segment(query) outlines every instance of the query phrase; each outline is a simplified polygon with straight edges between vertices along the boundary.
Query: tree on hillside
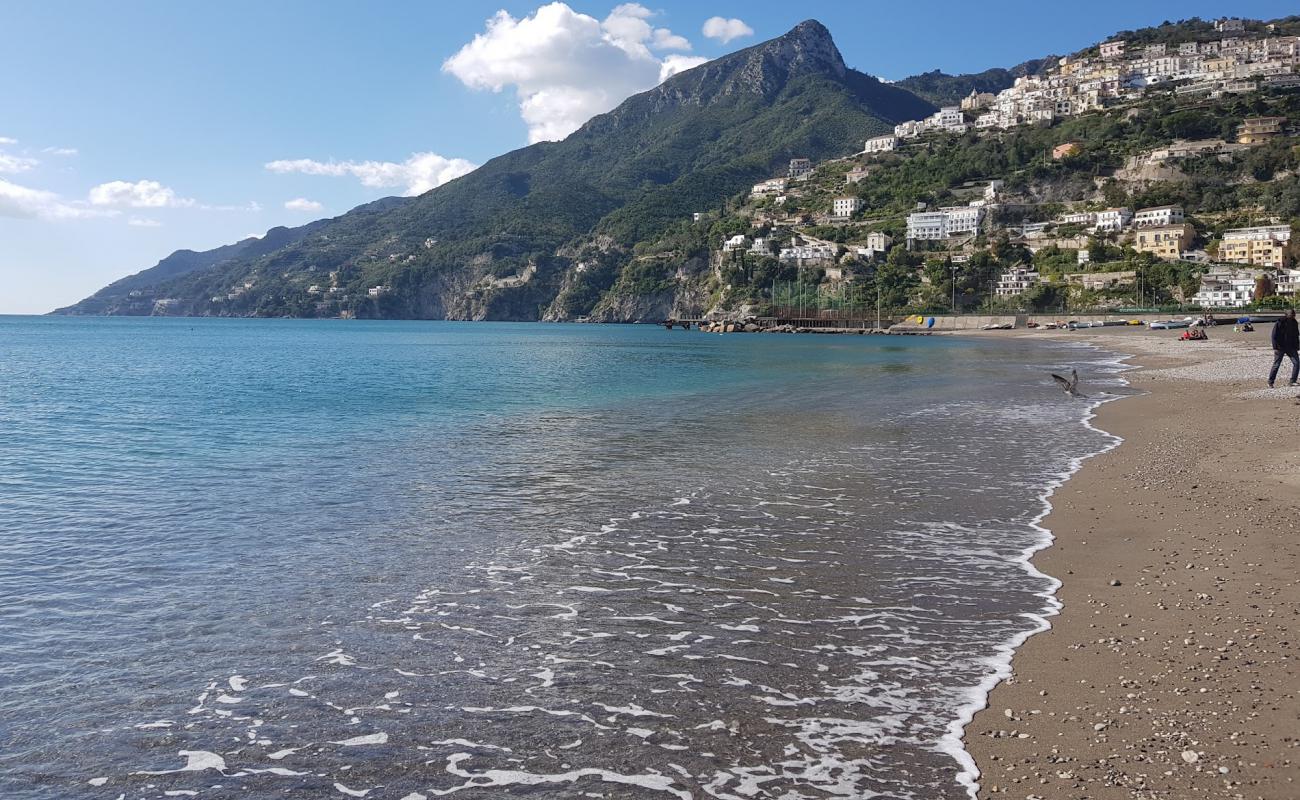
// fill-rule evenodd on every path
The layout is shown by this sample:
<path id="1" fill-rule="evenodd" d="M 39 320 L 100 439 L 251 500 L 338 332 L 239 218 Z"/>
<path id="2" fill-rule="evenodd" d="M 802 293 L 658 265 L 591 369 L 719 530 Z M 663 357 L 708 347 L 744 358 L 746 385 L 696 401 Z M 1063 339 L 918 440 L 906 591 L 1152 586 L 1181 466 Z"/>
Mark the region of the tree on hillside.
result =
<path id="1" fill-rule="evenodd" d="M 1257 302 L 1276 294 L 1274 283 L 1270 275 L 1265 274 L 1258 277 L 1255 283 L 1253 294 L 1253 299 Z"/>

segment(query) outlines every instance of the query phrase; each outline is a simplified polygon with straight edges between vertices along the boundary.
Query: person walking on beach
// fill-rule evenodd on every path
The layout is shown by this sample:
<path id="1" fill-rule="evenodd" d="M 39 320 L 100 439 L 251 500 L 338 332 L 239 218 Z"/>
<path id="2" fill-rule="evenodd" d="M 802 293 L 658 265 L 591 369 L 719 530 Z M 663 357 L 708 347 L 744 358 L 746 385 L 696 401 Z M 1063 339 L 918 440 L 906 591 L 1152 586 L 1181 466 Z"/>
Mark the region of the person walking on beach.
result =
<path id="1" fill-rule="evenodd" d="M 1273 388 L 1283 357 L 1289 358 L 1292 367 L 1290 381 L 1290 386 L 1296 386 L 1300 376 L 1300 329 L 1297 324 L 1295 310 L 1288 310 L 1283 317 L 1276 322 L 1272 330 L 1271 342 L 1274 353 L 1274 358 L 1268 381 L 1269 388 Z"/>

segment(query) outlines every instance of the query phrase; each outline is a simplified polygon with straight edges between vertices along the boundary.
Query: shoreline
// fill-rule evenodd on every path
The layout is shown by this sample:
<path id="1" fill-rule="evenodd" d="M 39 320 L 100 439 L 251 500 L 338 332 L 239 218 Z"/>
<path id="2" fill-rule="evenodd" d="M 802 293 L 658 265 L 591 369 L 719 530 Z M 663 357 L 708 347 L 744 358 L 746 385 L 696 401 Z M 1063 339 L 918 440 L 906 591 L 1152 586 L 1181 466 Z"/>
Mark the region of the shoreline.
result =
<path id="1" fill-rule="evenodd" d="M 1125 442 L 1122 438 L 1093 424 L 1099 410 L 1107 404 L 1125 399 L 1126 394 L 1108 398 L 1090 399 L 1080 421 L 1086 427 L 1108 438 L 1104 447 L 1072 459 L 1068 469 L 1056 475 L 1038 496 L 1039 511 L 1027 524 L 1041 534 L 1039 541 L 1023 550 L 1017 561 L 1031 579 L 1042 579 L 1049 587 L 1039 594 L 1045 604 L 1038 612 L 1027 612 L 1024 616 L 1035 623 L 1034 627 L 1018 633 L 995 648 L 996 654 L 987 659 L 994 670 L 972 690 L 973 701 L 961 707 L 941 741 L 940 749 L 953 757 L 961 767 L 956 781 L 974 798 L 978 795 L 981 771 L 966 739 L 967 728 L 977 716 L 985 710 L 995 689 L 1014 674 L 1014 665 L 1017 654 L 1028 640 L 1051 629 L 1052 619 L 1062 613 L 1063 606 L 1058 596 L 1062 583 L 1060 579 L 1039 569 L 1033 559 L 1055 543 L 1055 537 L 1045 523 L 1053 512 L 1052 498 L 1080 472 L 1090 460 L 1116 449 Z M 1133 369 L 1130 355 L 1087 342 L 1089 346 L 1111 357 L 1099 363 L 1116 368 L 1126 387 L 1130 384 L 1123 374 Z"/>
<path id="2" fill-rule="evenodd" d="M 1058 582 L 1040 626 L 1013 643 L 1009 666 L 963 731 L 962 783 L 971 796 L 1029 798 L 1282 798 L 1300 795 L 1300 704 L 1296 699 L 1296 660 L 1286 654 L 1300 602 L 1295 574 L 1300 561 L 1300 444 L 1296 444 L 1297 390 L 1263 390 L 1268 334 L 1213 333 L 1213 343 L 1180 343 L 1168 332 L 1123 330 L 1104 333 L 1021 332 L 1013 335 L 1088 342 L 1121 356 L 1126 382 L 1140 393 L 1095 403 L 1084 422 L 1114 438 L 1113 446 L 1080 459 L 1080 465 L 1044 496 L 1046 543 L 1026 558 L 1027 567 Z M 1223 511 L 1232 525 L 1198 531 L 1194 522 Z M 1246 691 L 1239 686 L 1243 668 L 1258 676 Z M 1256 469 L 1237 469 L 1249 451 Z M 1267 555 L 1269 580 L 1260 580 Z"/>

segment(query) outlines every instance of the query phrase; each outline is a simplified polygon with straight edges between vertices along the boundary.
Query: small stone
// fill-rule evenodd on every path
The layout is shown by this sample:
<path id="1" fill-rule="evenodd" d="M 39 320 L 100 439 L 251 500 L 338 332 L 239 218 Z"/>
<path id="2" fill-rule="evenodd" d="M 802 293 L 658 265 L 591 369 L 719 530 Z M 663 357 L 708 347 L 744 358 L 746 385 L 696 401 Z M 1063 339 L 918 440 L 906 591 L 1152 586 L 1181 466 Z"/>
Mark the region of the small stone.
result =
<path id="1" fill-rule="evenodd" d="M 1111 579 L 1109 583 L 1110 585 L 1116 587 L 1122 585 L 1120 580 L 1116 579 Z"/>
<path id="2" fill-rule="evenodd" d="M 1193 764 L 1199 762 L 1199 755 L 1193 750 L 1186 750 L 1181 752 L 1181 757 L 1183 761 L 1189 764 Z"/>

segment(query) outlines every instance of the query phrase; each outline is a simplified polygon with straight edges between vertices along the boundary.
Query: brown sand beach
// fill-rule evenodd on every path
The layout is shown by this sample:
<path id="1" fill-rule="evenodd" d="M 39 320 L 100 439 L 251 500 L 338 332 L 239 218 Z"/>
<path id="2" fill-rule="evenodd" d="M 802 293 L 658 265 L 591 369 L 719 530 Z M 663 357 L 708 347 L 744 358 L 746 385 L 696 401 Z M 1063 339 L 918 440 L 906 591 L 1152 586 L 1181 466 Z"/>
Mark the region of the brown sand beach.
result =
<path id="1" fill-rule="evenodd" d="M 1031 638 L 1014 657 L 1013 676 L 992 692 L 989 705 L 966 729 L 966 742 L 980 769 L 981 798 L 1140 798 L 1300 798 L 1300 434 L 1300 406 L 1295 388 L 1267 390 L 1264 383 L 1271 356 L 1266 325 L 1250 335 L 1212 328 L 1210 342 L 1177 342 L 1178 332 L 1119 329 L 1083 333 L 1029 332 L 1024 335 L 1080 337 L 1133 356 L 1127 377 L 1142 394 L 1102 405 L 1093 424 L 1126 440 L 1120 447 L 1093 459 L 1057 492 L 1047 521 L 1057 541 L 1034 559 L 1038 568 L 1064 581 L 1059 596 L 1065 606 L 1048 631 Z"/>

